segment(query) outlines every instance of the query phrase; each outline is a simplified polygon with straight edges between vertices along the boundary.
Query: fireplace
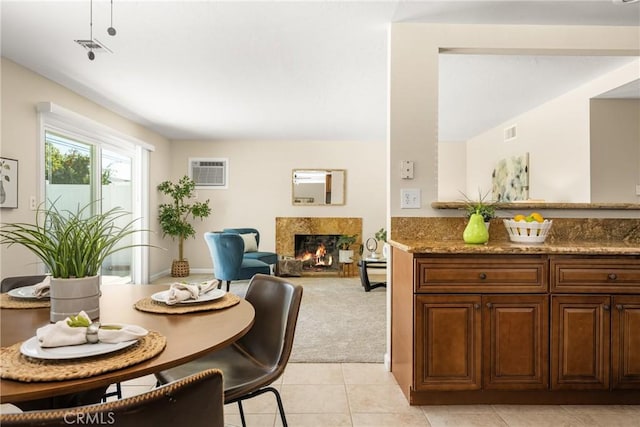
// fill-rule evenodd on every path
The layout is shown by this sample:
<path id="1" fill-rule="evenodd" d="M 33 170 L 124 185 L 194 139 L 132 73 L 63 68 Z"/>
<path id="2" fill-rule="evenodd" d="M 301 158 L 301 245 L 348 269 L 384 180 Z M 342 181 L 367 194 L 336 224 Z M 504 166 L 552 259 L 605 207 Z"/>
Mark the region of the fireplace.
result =
<path id="1" fill-rule="evenodd" d="M 295 258 L 302 261 L 302 268 L 303 272 L 338 272 L 339 270 L 337 241 L 340 235 L 301 234 L 295 234 L 294 238 Z"/>

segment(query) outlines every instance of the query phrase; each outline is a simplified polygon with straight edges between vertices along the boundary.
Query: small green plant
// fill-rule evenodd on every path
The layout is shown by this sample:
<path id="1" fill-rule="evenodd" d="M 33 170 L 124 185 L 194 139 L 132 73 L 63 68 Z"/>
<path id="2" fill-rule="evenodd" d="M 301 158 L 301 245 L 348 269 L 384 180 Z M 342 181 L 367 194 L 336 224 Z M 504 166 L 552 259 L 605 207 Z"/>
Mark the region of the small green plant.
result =
<path id="1" fill-rule="evenodd" d="M 467 195 L 461 192 L 465 200 L 466 206 L 467 217 L 469 217 L 473 214 L 479 214 L 483 216 L 484 222 L 488 222 L 491 219 L 495 217 L 495 210 L 496 212 L 495 202 L 488 200 L 489 191 L 483 195 L 479 189 L 478 194 L 478 198 L 474 200 L 469 198 Z"/>
<path id="2" fill-rule="evenodd" d="M 356 242 L 358 234 L 353 234 L 355 235 L 340 235 L 337 241 L 337 245 L 340 250 L 349 250 L 350 246 L 354 244 Z"/>
<path id="3" fill-rule="evenodd" d="M 383 228 L 382 228 L 376 232 L 375 235 L 375 239 L 378 241 L 386 242 L 387 240 L 387 231 Z"/>
<path id="4" fill-rule="evenodd" d="M 140 231 L 133 228 L 134 220 L 121 227 L 115 225 L 116 221 L 131 214 L 118 206 L 104 213 L 90 214 L 93 202 L 79 208 L 74 212 L 66 210 L 60 211 L 55 207 L 55 203 L 48 209 L 40 207 L 36 210 L 35 224 L 21 223 L 0 224 L 0 244 L 12 245 L 16 244 L 24 246 L 40 258 L 54 278 L 79 278 L 97 275 L 105 259 L 113 253 L 139 245 L 136 244 L 117 246 L 124 238 Z"/>
<path id="5" fill-rule="evenodd" d="M 184 255 L 183 248 L 185 239 L 195 236 L 195 230 L 190 222 L 190 218 L 198 218 L 203 219 L 209 216 L 211 212 L 208 199 L 204 202 L 187 203 L 192 198 L 195 188 L 195 183 L 192 179 L 185 175 L 176 183 L 169 181 L 165 181 L 158 185 L 158 190 L 162 193 L 169 196 L 174 200 L 170 203 L 166 203 L 159 206 L 159 222 L 164 235 L 168 235 L 178 239 L 179 243 L 179 261 L 184 261 Z"/>

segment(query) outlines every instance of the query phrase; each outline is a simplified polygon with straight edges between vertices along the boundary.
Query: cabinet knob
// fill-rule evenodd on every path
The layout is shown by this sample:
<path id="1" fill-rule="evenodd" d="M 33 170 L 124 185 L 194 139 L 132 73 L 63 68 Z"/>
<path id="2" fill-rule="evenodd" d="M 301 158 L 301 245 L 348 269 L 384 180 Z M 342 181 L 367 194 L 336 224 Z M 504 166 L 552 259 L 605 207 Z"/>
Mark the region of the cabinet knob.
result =
<path id="1" fill-rule="evenodd" d="M 605 311 L 609 311 L 610 310 L 610 306 L 607 304 L 606 303 L 603 307 L 603 308 Z"/>
<path id="2" fill-rule="evenodd" d="M 476 309 L 480 309 L 480 307 L 481 307 L 479 303 L 475 303 L 477 304 L 474 304 L 474 308 Z"/>
<path id="3" fill-rule="evenodd" d="M 480 273 L 479 276 L 479 278 L 483 280 L 486 279 L 487 276 L 486 273 Z"/>
<path id="4" fill-rule="evenodd" d="M 617 310 L 622 311 L 624 309 L 623 305 L 619 304 L 616 305 Z"/>
<path id="5" fill-rule="evenodd" d="M 492 303 L 488 303 L 486 304 L 487 308 L 491 309 L 493 306 L 493 304 Z"/>
<path id="6" fill-rule="evenodd" d="M 615 280 L 617 279 L 617 275 L 614 273 L 610 273 L 609 275 L 608 273 L 608 278 L 611 280 Z"/>

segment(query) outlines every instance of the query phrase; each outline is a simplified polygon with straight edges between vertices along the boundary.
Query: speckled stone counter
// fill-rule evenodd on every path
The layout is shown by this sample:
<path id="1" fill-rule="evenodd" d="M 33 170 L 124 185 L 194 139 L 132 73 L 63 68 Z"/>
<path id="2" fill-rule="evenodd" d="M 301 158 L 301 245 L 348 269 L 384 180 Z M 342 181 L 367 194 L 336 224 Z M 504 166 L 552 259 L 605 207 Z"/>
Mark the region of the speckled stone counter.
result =
<path id="1" fill-rule="evenodd" d="M 467 222 L 466 218 L 416 217 L 393 217 L 391 223 L 391 236 L 388 243 L 408 253 L 436 253 L 449 254 L 453 253 L 518 254 L 526 253 L 537 254 L 548 254 L 640 255 L 640 219 L 585 219 L 561 218 L 553 220 L 553 225 L 545 242 L 541 244 L 511 243 L 501 219 L 491 220 L 489 243 L 481 245 L 465 244 L 461 237 Z"/>

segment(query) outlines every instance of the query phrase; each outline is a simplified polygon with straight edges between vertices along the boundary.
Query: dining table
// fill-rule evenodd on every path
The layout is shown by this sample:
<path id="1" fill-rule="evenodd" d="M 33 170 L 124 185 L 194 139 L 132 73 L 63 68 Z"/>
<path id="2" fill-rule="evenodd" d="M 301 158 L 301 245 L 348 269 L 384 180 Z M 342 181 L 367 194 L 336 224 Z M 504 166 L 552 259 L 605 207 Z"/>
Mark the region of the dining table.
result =
<path id="1" fill-rule="evenodd" d="M 81 378 L 50 381 L 24 381 L 4 378 L 0 380 L 0 403 L 19 403 L 108 387 L 112 384 L 158 372 L 188 362 L 208 353 L 229 345 L 247 333 L 253 324 L 255 315 L 254 307 L 247 301 L 234 295 L 234 304 L 224 308 L 189 312 L 185 313 L 177 312 L 159 313 L 146 311 L 136 308 L 141 301 L 149 301 L 150 297 L 169 289 L 169 285 L 125 284 L 110 284 L 101 286 L 100 311 L 99 321 L 103 324 L 120 323 L 142 326 L 157 337 L 163 337 L 163 348 L 157 355 L 130 366 Z M 10 309 L 4 308 L 0 310 L 0 346 L 4 349 L 34 337 L 38 328 L 50 323 L 50 308 L 37 308 Z"/>

